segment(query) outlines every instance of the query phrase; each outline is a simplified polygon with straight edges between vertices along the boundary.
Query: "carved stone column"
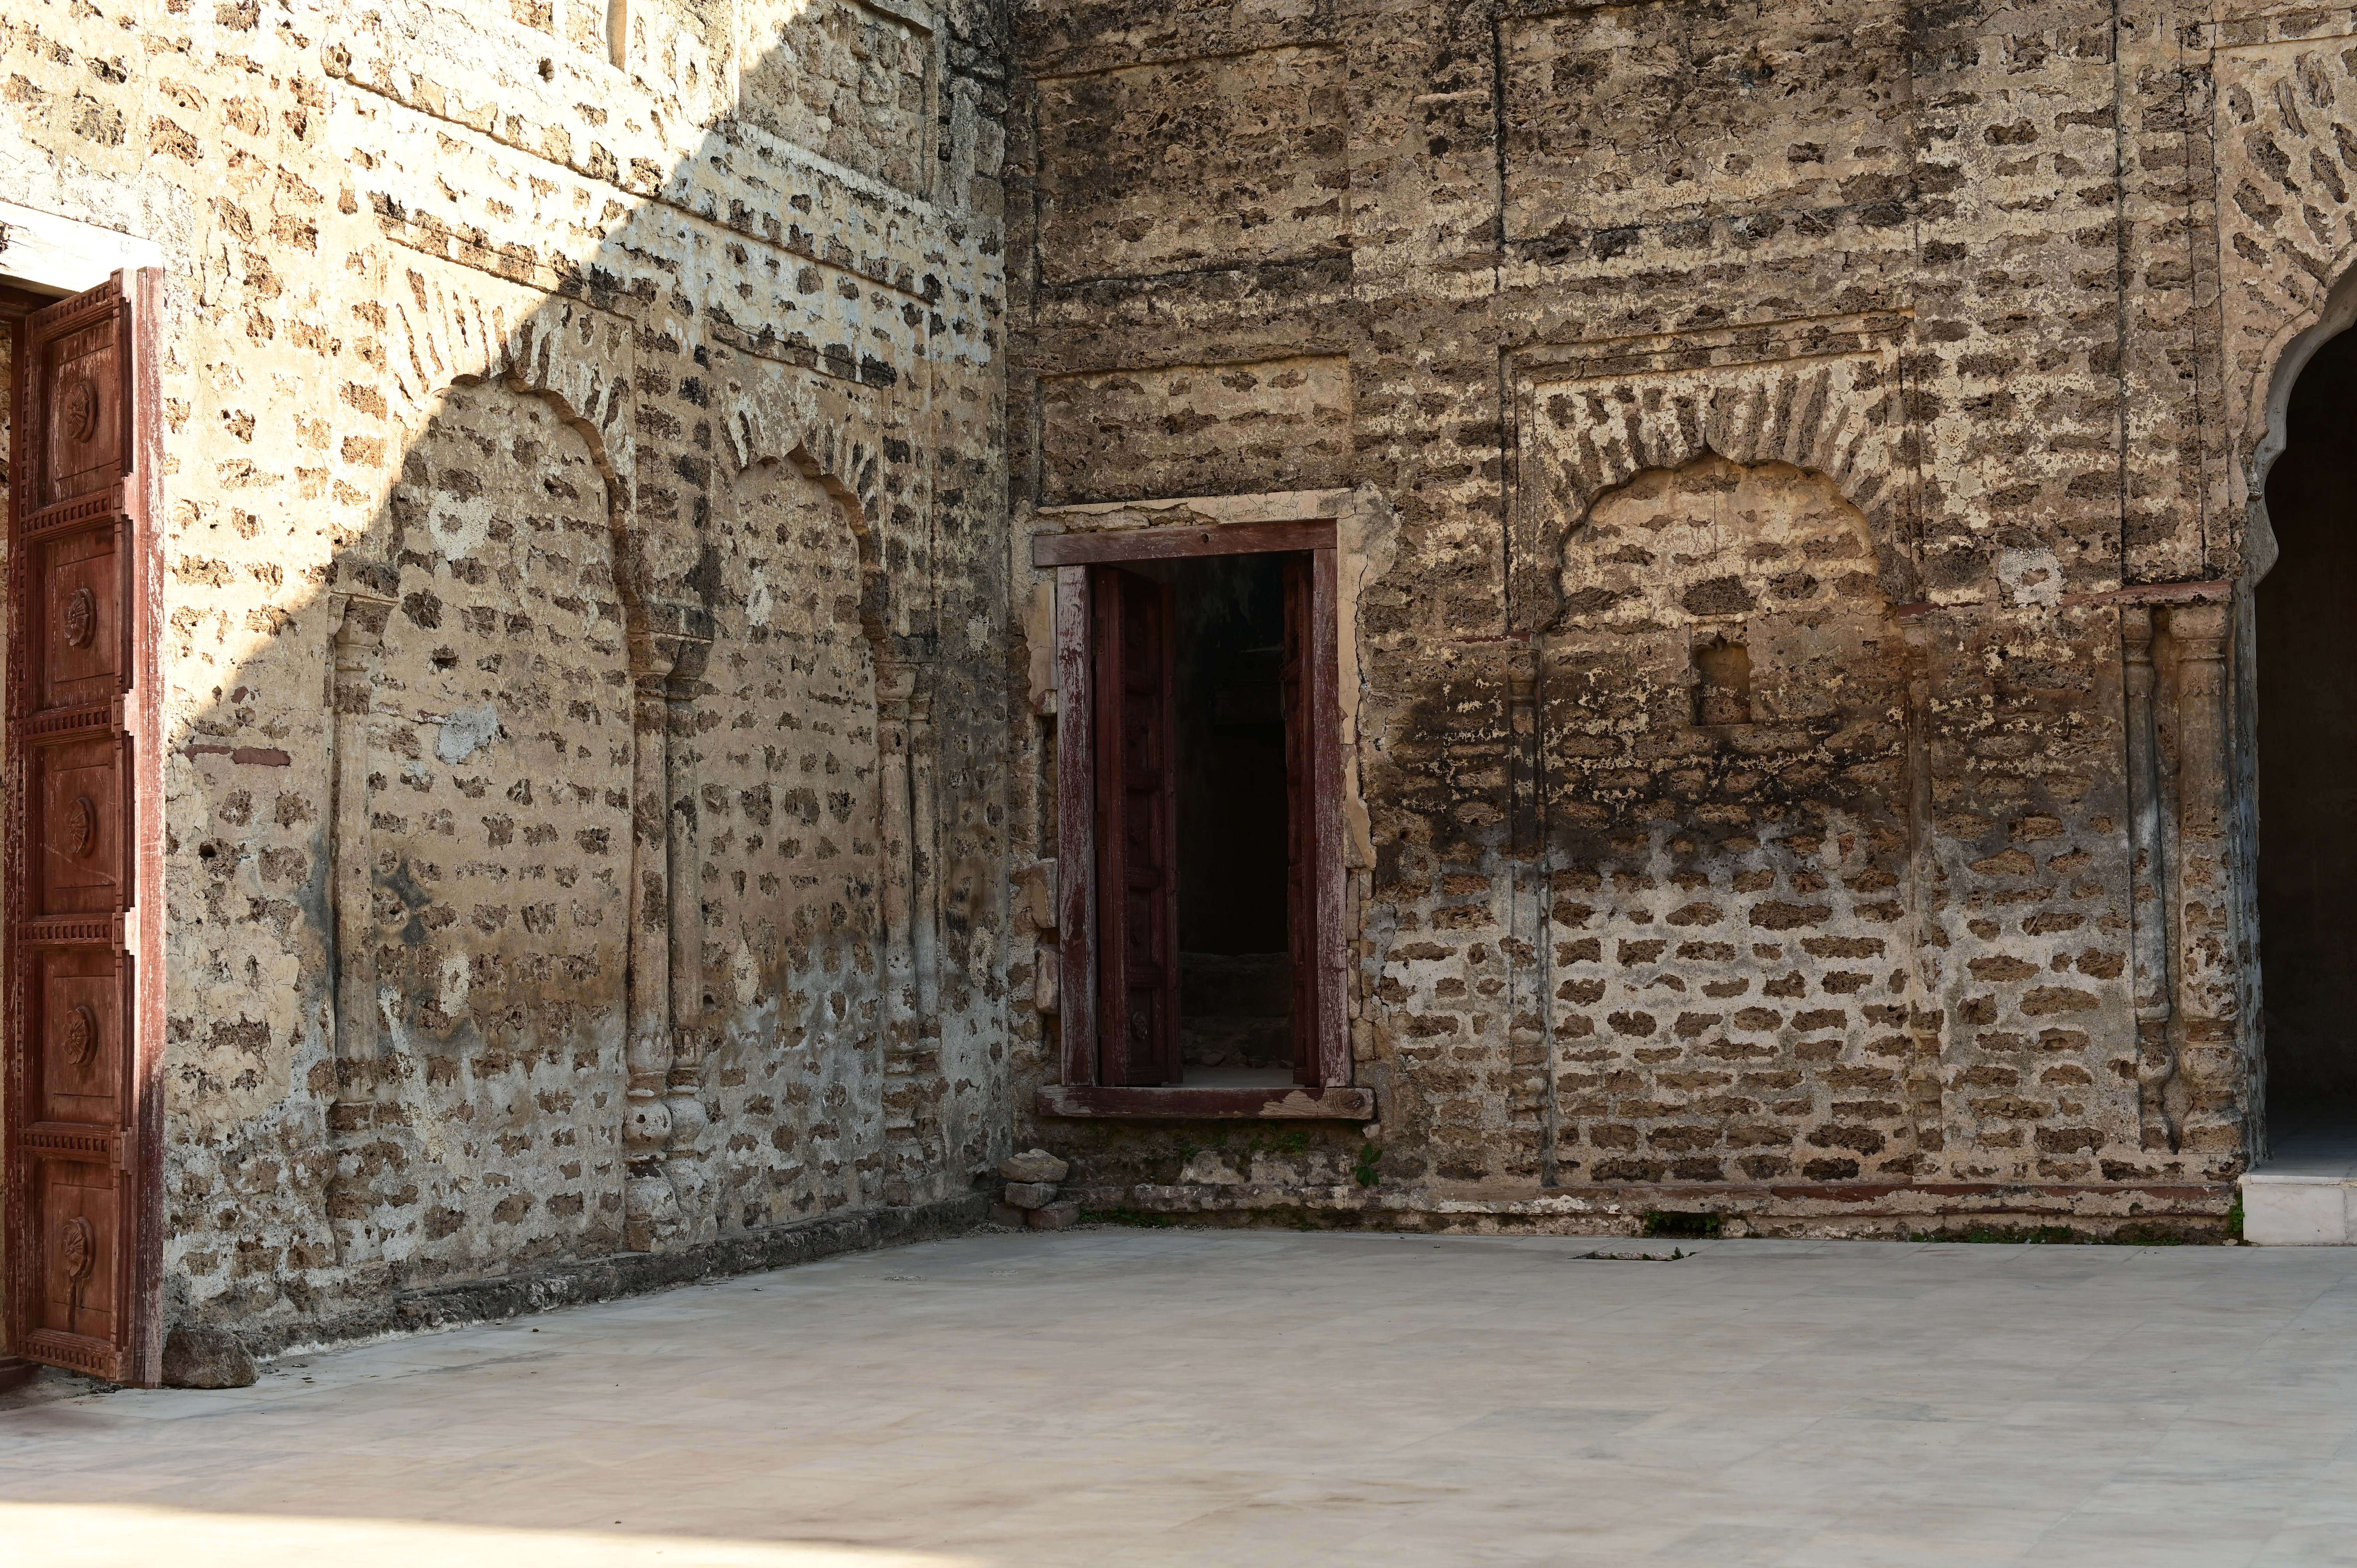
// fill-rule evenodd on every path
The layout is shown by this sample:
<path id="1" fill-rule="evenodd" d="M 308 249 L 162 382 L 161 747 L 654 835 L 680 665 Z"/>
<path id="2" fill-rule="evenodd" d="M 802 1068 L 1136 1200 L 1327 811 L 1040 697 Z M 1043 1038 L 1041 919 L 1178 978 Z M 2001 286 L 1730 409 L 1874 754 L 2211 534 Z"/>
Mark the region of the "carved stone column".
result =
<path id="1" fill-rule="evenodd" d="M 1510 965 L 1507 1047 L 1510 1056 L 1511 1116 L 1517 1126 L 1535 1124 L 1535 1179 L 1544 1188 L 1558 1185 L 1557 1147 L 1560 1126 L 1552 1019 L 1552 957 L 1546 929 L 1550 870 L 1544 823 L 1544 757 L 1539 711 L 1544 637 L 1512 655 L 1504 671 L 1507 691 L 1509 820 L 1506 849 L 1508 934 L 1501 946 Z"/>
<path id="2" fill-rule="evenodd" d="M 2174 1151 L 2179 1131 L 2167 1101 L 2178 1069 L 2176 1050 L 2168 1026 L 2172 1011 L 2167 855 L 2160 757 L 2154 704 L 2153 618 L 2147 607 L 2131 605 L 2122 611 L 2124 713 L 2131 847 L 2131 940 L 2132 979 L 2138 1034 L 2138 1077 L 2143 1146 Z"/>
<path id="3" fill-rule="evenodd" d="M 931 666 L 920 663 L 909 697 L 907 726 L 910 804 L 910 843 L 911 948 L 919 1027 L 925 1036 L 939 1040 L 939 832 L 935 743 L 931 723 Z"/>
<path id="4" fill-rule="evenodd" d="M 699 859 L 694 701 L 711 644 L 700 638 L 666 638 L 673 665 L 665 687 L 667 740 L 664 753 L 669 978 L 672 1050 L 663 1099 L 670 1121 L 664 1168 L 679 1210 L 683 1241 L 704 1241 L 718 1232 L 707 1164 L 709 1119 L 702 1097 L 703 1075 L 711 1040 L 704 1013 L 704 922 Z"/>
<path id="5" fill-rule="evenodd" d="M 336 1087 L 328 1123 L 337 1167 L 328 1187 L 328 1211 L 340 1256 L 350 1261 L 371 1253 L 367 1220 L 378 1201 L 371 1187 L 384 1162 L 378 1134 L 390 1083 L 381 1053 L 370 840 L 369 726 L 373 697 L 372 679 L 393 602 L 374 596 L 348 591 L 331 596 L 331 799 L 328 814 L 330 917 L 328 971 L 332 990 Z"/>
<path id="6" fill-rule="evenodd" d="M 912 924 L 913 843 L 909 763 L 911 715 L 920 682 L 920 666 L 911 659 L 885 659 L 877 667 L 880 804 L 879 902 L 884 929 L 884 962 L 882 977 L 884 1196 L 888 1202 L 909 1202 L 908 1166 L 911 1160 L 916 1118 L 919 1011 Z"/>
<path id="7" fill-rule="evenodd" d="M 2176 877 L 2178 940 L 2176 995 L 2178 1060 L 2185 1101 L 2179 1141 L 2187 1146 L 2223 1153 L 2240 1145 L 2242 1064 L 2235 1053 L 2238 1015 L 2236 961 L 2233 948 L 2225 664 L 2229 614 L 2223 605 L 2191 605 L 2171 609 L 2167 627 L 2177 654 L 2178 822 Z"/>
<path id="8" fill-rule="evenodd" d="M 673 1053 L 669 998 L 672 958 L 666 775 L 671 650 L 656 639 L 640 637 L 632 641 L 633 711 L 632 838 L 628 906 L 627 1047 L 628 1084 L 621 1136 L 625 1164 L 624 1246 L 638 1252 L 654 1250 L 673 1239 L 679 1228 L 679 1207 L 665 1167 L 673 1119 L 666 1101 Z"/>

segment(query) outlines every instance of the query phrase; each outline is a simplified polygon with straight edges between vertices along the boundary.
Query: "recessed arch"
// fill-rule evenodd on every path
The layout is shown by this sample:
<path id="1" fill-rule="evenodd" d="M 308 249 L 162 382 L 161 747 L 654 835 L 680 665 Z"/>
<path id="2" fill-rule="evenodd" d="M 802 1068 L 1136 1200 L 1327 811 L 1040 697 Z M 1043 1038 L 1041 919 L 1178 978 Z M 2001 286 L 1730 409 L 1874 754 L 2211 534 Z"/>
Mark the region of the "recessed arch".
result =
<path id="1" fill-rule="evenodd" d="M 1517 555 L 1536 554 L 1517 574 L 1518 618 L 1537 628 L 1555 624 L 1564 611 L 1552 584 L 1531 580 L 1541 567 L 1559 575 L 1566 548 L 1599 500 L 1650 470 L 1677 470 L 1713 456 L 1742 467 L 1777 462 L 1823 475 L 1869 523 L 1883 593 L 1897 602 L 1915 597 L 1918 487 L 1897 358 L 1888 347 L 1857 351 L 1632 375 L 1533 380 L 1523 391 L 1526 477 L 1520 489 Z"/>
<path id="2" fill-rule="evenodd" d="M 2311 318 L 2286 326 L 2269 346 L 2253 392 L 2254 423 L 2249 434 L 2244 474 L 2248 489 L 2245 576 L 2253 584 L 2266 576 L 2279 558 L 2279 544 L 2266 501 L 2269 476 L 2288 446 L 2291 401 L 2305 371 L 2325 346 L 2357 324 L 2357 244 L 2339 257 L 2335 281 Z"/>
<path id="3" fill-rule="evenodd" d="M 673 975 L 709 1072 L 705 1085 L 725 1122 L 743 1118 L 757 1102 L 779 1117 L 778 1137 L 706 1150 L 707 1193 L 698 1200 L 718 1234 L 785 1222 L 849 1202 L 861 1164 L 886 1138 L 874 1086 L 888 1029 L 877 961 L 906 936 L 893 921 L 895 757 L 906 757 L 885 708 L 893 648 L 877 542 L 860 496 L 808 443 L 794 441 L 740 463 L 731 449 L 714 487 L 714 512 L 691 584 L 709 618 L 710 651 L 691 680 L 673 683 L 673 851 L 683 885 Z"/>

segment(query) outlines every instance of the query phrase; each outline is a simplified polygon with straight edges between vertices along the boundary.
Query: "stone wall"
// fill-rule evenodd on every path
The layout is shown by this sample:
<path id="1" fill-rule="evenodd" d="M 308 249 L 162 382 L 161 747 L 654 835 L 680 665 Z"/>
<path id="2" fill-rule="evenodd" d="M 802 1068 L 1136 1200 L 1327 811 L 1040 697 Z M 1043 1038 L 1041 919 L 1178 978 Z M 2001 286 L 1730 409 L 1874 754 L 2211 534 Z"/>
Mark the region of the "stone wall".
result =
<path id="1" fill-rule="evenodd" d="M 171 1311 L 285 1338 L 372 1320 L 389 1295 L 607 1257 L 694 1251 L 962 1196 L 1013 1135 L 1058 1148 L 1099 1204 L 1363 1222 L 1587 1226 L 1701 1207 L 1760 1228 L 1898 1231 L 1955 1219 L 2214 1227 L 2261 1132 L 2249 584 L 2275 560 L 2260 496 L 2298 364 L 2355 314 L 2348 17 L 2091 7 L 1438 5 L 827 4 L 232 0 L 133 11 L 33 0 L 0 21 L 0 199 L 152 239 L 166 252 Z M 1055 1057 L 1051 911 L 1009 885 L 1054 846 L 1054 725 L 1035 532 L 1312 515 L 1341 519 L 1353 1052 L 1377 1124 L 1121 1127 L 1031 1114 Z"/>
<path id="2" fill-rule="evenodd" d="M 2248 521 L 2277 392 L 2328 316 L 2349 258 L 2350 168 L 2326 126 L 2348 95 L 2341 21 L 2081 7 L 1435 5 L 1402 0 L 1287 11 L 1074 2 L 1026 10 L 1017 41 L 1028 117 L 1011 153 L 1017 268 L 1013 493 L 1019 532 L 1121 524 L 1107 503 L 1357 487 L 1391 509 L 1397 547 L 1354 603 L 1356 752 L 1372 854 L 1353 872 L 1357 1075 L 1380 1092 L 1381 1124 L 1294 1129 L 1032 1122 L 1102 1202 L 1229 1214 L 1323 1212 L 1341 1223 L 1633 1224 L 1646 1209 L 1706 1208 L 1763 1228 L 1903 1231 L 1975 1214 L 1989 1223 L 2215 1225 L 2260 1135 L 2246 724 L 2240 582 L 2266 564 Z M 1052 854 L 1052 721 L 1035 722 L 1021 838 Z M 1054 1017 L 1017 1014 L 1027 1071 L 1053 1076 Z M 1275 392 L 1266 367 L 1316 365 L 1333 393 Z M 1183 85 L 1199 115 L 1144 112 L 1145 95 Z"/>
<path id="3" fill-rule="evenodd" d="M 169 1006 L 168 1310 L 282 1341 L 382 1320 L 388 1297 L 635 1251 L 685 1252 L 791 1224 L 961 1198 L 1010 1133 L 1004 1047 L 1004 629 L 1003 327 L 997 173 L 1003 42 L 989 5 L 632 4 L 623 29 L 585 0 L 483 9 L 411 0 L 106 7 L 35 0 L 0 20 L 0 199 L 153 239 L 166 252 Z"/>

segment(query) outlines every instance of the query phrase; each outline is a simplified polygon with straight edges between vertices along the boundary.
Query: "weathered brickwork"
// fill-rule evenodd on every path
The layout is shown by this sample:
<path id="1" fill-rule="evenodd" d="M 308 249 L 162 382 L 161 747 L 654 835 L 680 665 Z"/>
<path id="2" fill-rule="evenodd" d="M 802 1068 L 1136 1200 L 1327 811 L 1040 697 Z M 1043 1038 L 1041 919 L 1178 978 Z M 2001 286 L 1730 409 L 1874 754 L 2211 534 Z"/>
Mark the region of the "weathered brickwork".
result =
<path id="1" fill-rule="evenodd" d="M 1003 1006 L 1004 562 L 998 156 L 1003 44 L 988 6 L 641 5 L 613 8 L 570 0 L 494 9 L 400 4 L 14 7 L 0 27 L 0 199 L 155 240 L 164 252 L 170 935 L 167 1311 L 280 1339 L 382 1323 L 394 1294 L 626 1254 L 671 1252 L 803 1220 L 962 1199 L 1011 1135 Z"/>
<path id="2" fill-rule="evenodd" d="M 1818 4 L 1146 5 L 1135 0 L 655 1 L 270 0 L 134 8 L 29 0 L 0 18 L 0 200 L 140 238 L 163 252 L 169 1310 L 280 1340 L 376 1326 L 400 1294 L 613 1258 L 676 1258 L 966 1199 L 1010 1145 L 1055 1149 L 1092 1205 L 1358 1223 L 1589 1226 L 1697 1207 L 1756 1228 L 1893 1233 L 1962 1220 L 2215 1230 L 2265 1134 L 2250 585 L 2276 563 L 2261 491 L 2298 366 L 2355 313 L 2357 24 L 2336 13 Z M 1032 1095 L 1057 1074 L 1056 700 L 1041 532 L 1311 518 L 1337 521 L 1351 1069 L 1377 1119 L 1283 1127 L 1044 1118 Z"/>
<path id="3" fill-rule="evenodd" d="M 1301 1129 L 1297 1155 L 1202 1165 L 1216 1133 L 1033 1124 L 1108 1201 L 1220 1214 L 1325 1212 L 1340 1222 L 1581 1225 L 1698 1206 L 1757 1226 L 1891 1232 L 1965 1216 L 2106 1228 L 2143 1219 L 2212 1230 L 2262 1135 L 2245 585 L 2272 551 L 2252 505 L 2287 389 L 2350 263 L 2350 166 L 2330 127 L 2350 94 L 2341 19 L 2048 7 L 1430 5 L 1165 10 L 1115 2 L 1030 7 L 1017 32 L 1034 131 L 1014 145 L 1020 350 L 1012 459 L 1018 528 L 1122 526 L 1102 501 L 1360 487 L 1393 509 L 1397 549 L 1354 599 L 1356 768 L 1371 854 L 1353 872 L 1357 1076 L 1380 1092 L 1379 1125 Z M 1298 445 L 1255 463 L 1232 423 L 1259 394 L 1202 413 L 1160 390 L 1314 357 L 1348 367 L 1348 461 L 1304 469 Z M 1223 231 L 1205 222 L 1203 192 L 1247 191 L 1218 212 L 1263 211 L 1269 166 L 1331 177 L 1346 228 Z M 1314 57 L 1348 82 L 1339 117 L 1305 91 L 1211 154 L 1200 134 Z M 1109 83 L 1200 81 L 1201 120 L 1132 113 Z M 1033 852 L 1053 854 L 1050 722 L 1033 746 Z M 1018 1022 L 1033 1071 L 1053 1077 L 1053 1015 Z"/>
<path id="4" fill-rule="evenodd" d="M 369 865 L 383 1055 L 401 1064 L 418 1149 L 405 1174 L 420 1193 L 389 1236 L 425 1277 L 477 1276 L 511 1256 L 532 1259 L 619 1243 L 618 1112 L 623 1101 L 632 694 L 602 484 L 580 440 L 542 403 L 493 384 L 453 389 L 406 453 L 392 505 L 399 579 L 371 692 Z"/>
<path id="5" fill-rule="evenodd" d="M 1916 1139 L 1903 1088 L 1914 1047 L 1906 784 L 1904 640 L 1878 591 L 1867 522 L 1824 479 L 1781 465 L 1742 470 L 1715 456 L 1676 471 L 1652 470 L 1598 502 L 1565 553 L 1566 627 L 1545 650 L 1547 815 L 1558 852 L 1544 934 L 1556 1067 L 1556 1175 L 1642 1181 L 1913 1174 Z"/>
<path id="6" fill-rule="evenodd" d="M 864 602 L 861 545 L 844 504 L 791 463 L 771 460 L 737 475 L 720 499 L 726 528 L 712 649 L 691 718 L 698 790 L 692 808 L 698 832 L 695 994 L 684 999 L 704 1025 L 718 1101 L 707 1138 L 718 1225 L 727 1230 L 783 1222 L 854 1197 L 862 1159 L 872 1167 L 879 1143 L 877 1046 L 888 1026 L 872 981 L 885 957 L 877 865 L 883 826 L 868 805 L 880 792 L 876 605 Z"/>

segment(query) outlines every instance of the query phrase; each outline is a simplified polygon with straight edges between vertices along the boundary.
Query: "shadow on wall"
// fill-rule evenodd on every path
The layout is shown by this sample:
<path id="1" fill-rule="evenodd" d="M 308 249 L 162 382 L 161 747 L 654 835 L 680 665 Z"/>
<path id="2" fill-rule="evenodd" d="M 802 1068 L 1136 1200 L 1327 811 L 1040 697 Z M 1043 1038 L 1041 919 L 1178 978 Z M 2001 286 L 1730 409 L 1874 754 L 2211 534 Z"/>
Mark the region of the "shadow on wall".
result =
<path id="1" fill-rule="evenodd" d="M 255 363 L 167 366 L 207 385 L 299 392 L 286 438 L 222 410 L 230 444 L 174 407 L 171 450 L 206 449 L 167 482 L 172 725 L 169 1262 L 170 1312 L 256 1327 L 365 1326 L 394 1290 L 617 1251 L 668 1250 L 833 1211 L 960 1195 L 996 1125 L 983 1025 L 996 1000 L 995 813 L 936 820 L 942 785 L 986 778 L 1004 730 L 989 650 L 935 618 L 942 588 L 1000 603 L 984 484 L 998 459 L 974 436 L 999 395 L 984 311 L 995 304 L 996 213 L 971 220 L 928 199 L 972 182 L 981 89 L 952 70 L 978 46 L 852 0 L 743 6 L 738 35 L 775 40 L 737 57 L 720 19 L 649 8 L 633 18 L 632 57 L 670 102 L 604 65 L 602 45 L 413 4 L 327 46 L 328 155 L 350 160 L 339 217 L 319 221 L 317 273 L 340 240 L 360 288 L 314 291 L 278 324 L 255 299 L 267 247 L 227 247 L 174 285 L 171 340 L 197 355 L 207 324 L 242 321 Z M 683 118 L 709 127 L 668 166 L 625 156 Z M 233 583 L 300 575 L 239 621 Z M 851 173 L 812 163 L 779 140 L 801 129 Z M 281 501 L 296 550 L 272 543 Z"/>

